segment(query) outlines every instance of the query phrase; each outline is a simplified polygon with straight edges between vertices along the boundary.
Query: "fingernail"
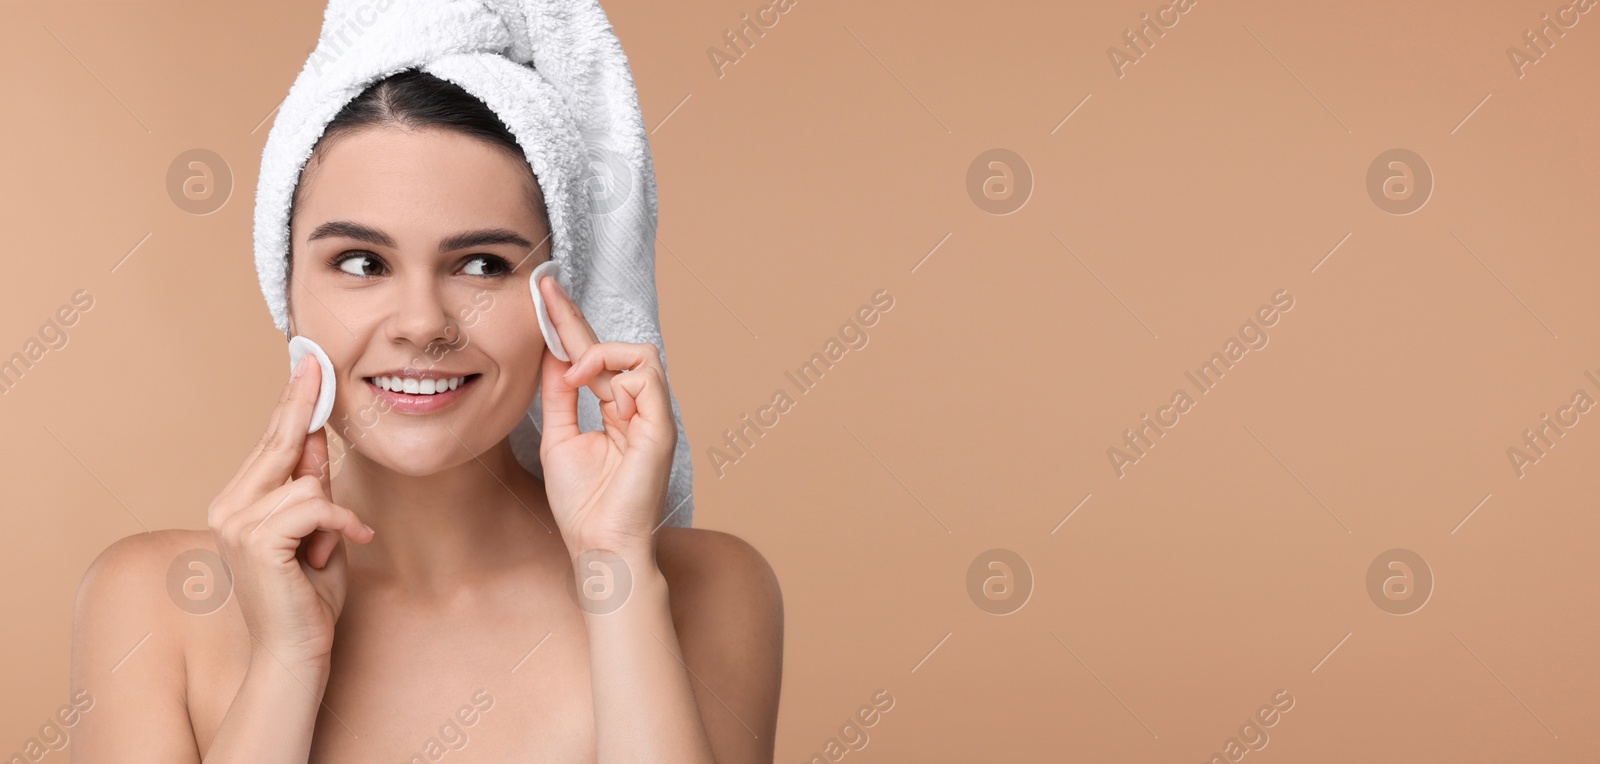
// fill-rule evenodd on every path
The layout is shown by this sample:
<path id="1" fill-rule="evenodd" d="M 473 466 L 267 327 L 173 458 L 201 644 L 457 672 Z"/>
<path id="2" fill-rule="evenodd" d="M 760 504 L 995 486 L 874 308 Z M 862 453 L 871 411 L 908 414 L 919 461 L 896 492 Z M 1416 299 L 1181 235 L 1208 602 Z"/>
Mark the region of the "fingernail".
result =
<path id="1" fill-rule="evenodd" d="M 310 358 L 309 354 L 308 356 L 303 357 L 295 367 L 291 376 L 291 382 L 303 374 L 307 367 L 307 363 Z"/>
<path id="2" fill-rule="evenodd" d="M 369 525 L 364 524 L 364 526 L 369 533 L 375 535 L 375 530 Z"/>

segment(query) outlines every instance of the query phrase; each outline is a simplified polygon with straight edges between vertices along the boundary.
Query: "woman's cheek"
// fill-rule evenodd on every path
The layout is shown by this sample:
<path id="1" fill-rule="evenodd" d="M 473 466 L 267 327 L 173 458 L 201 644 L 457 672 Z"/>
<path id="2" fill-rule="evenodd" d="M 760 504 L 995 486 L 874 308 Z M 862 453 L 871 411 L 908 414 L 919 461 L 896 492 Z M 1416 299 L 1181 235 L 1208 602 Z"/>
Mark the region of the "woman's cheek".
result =
<path id="1" fill-rule="evenodd" d="M 495 296 L 486 290 L 479 290 L 472 295 L 472 304 L 461 308 L 458 312 L 459 319 L 458 323 L 464 328 L 475 327 L 484 315 L 490 311 L 495 305 Z"/>

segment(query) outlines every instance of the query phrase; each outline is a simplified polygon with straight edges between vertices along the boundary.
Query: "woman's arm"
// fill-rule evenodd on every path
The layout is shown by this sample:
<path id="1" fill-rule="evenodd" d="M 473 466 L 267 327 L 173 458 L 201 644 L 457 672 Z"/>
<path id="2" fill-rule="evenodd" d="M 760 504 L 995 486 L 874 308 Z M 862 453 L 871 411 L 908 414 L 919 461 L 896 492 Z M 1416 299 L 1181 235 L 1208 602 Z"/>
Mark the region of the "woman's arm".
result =
<path id="1" fill-rule="evenodd" d="M 772 762 L 781 658 L 782 611 L 777 582 L 765 560 L 750 546 L 730 535 L 676 528 L 658 532 L 678 436 L 659 347 L 648 343 L 600 342 L 581 312 L 553 278 L 537 284 L 571 362 L 562 362 L 546 349 L 541 368 L 543 419 L 540 453 L 551 510 L 571 557 L 590 644 L 598 758 L 601 764 L 641 761 L 713 763 Z M 588 387 L 599 400 L 603 430 L 580 431 L 577 407 L 579 387 Z"/>
<path id="2" fill-rule="evenodd" d="M 302 359 L 286 386 L 270 425 L 245 464 L 208 507 L 207 516 L 215 545 L 232 573 L 233 600 L 250 638 L 248 669 L 206 753 L 206 762 L 306 762 L 330 671 L 334 628 L 342 609 L 347 588 L 345 540 L 367 544 L 374 534 L 350 509 L 333 504 L 327 464 L 327 429 L 307 434 L 320 383 L 321 367 L 309 356 Z"/>
<path id="3" fill-rule="evenodd" d="M 246 677 L 232 702 L 204 759 L 205 764 L 219 764 L 237 762 L 284 763 L 307 761 L 318 714 L 329 671 L 328 664 L 291 666 L 280 662 L 257 646 L 251 655 Z"/>
<path id="4" fill-rule="evenodd" d="M 776 578 L 760 553 L 736 537 L 716 531 L 665 529 L 659 552 L 647 549 L 618 555 L 632 580 L 622 607 L 605 613 L 616 602 L 604 596 L 589 599 L 584 612 L 589 635 L 599 764 L 624 761 L 709 762 L 732 764 L 772 761 L 781 676 L 782 602 Z M 574 563 L 580 591 L 603 594 L 618 581 L 616 557 L 591 567 L 583 556 Z M 619 588 L 609 596 L 625 596 Z"/>

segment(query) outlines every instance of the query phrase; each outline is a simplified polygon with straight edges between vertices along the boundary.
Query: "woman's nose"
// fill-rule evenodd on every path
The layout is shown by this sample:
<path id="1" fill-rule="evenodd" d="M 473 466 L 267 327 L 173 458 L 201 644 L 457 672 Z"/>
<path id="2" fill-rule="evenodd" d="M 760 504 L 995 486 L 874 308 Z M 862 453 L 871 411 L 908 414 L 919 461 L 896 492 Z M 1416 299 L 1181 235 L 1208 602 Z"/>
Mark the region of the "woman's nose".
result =
<path id="1" fill-rule="evenodd" d="M 396 296 L 397 300 L 389 323 L 391 339 L 406 339 L 419 348 L 426 348 L 435 343 L 451 343 L 455 341 L 458 330 L 453 320 L 452 311 L 439 286 L 433 279 L 419 276 L 402 285 Z"/>

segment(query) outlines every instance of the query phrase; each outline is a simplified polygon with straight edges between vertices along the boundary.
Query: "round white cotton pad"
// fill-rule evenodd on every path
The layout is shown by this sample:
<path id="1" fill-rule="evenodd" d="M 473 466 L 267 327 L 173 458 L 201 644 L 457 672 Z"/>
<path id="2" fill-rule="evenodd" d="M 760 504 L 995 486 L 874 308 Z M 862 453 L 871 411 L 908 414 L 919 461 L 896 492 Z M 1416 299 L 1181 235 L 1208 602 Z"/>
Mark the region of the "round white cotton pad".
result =
<path id="1" fill-rule="evenodd" d="M 555 260 L 549 260 L 535 268 L 530 277 L 530 285 L 540 328 L 547 345 L 555 357 L 564 362 L 571 361 L 550 318 L 547 307 L 538 285 L 541 278 L 547 274 L 556 279 L 559 285 L 563 271 Z"/>
<path id="2" fill-rule="evenodd" d="M 290 368 L 292 372 L 306 354 L 310 353 L 316 357 L 321 368 L 320 388 L 307 434 L 312 433 L 324 426 L 331 413 L 335 398 L 336 383 L 334 371 L 331 361 L 322 348 L 309 338 L 297 335 L 289 341 Z"/>

